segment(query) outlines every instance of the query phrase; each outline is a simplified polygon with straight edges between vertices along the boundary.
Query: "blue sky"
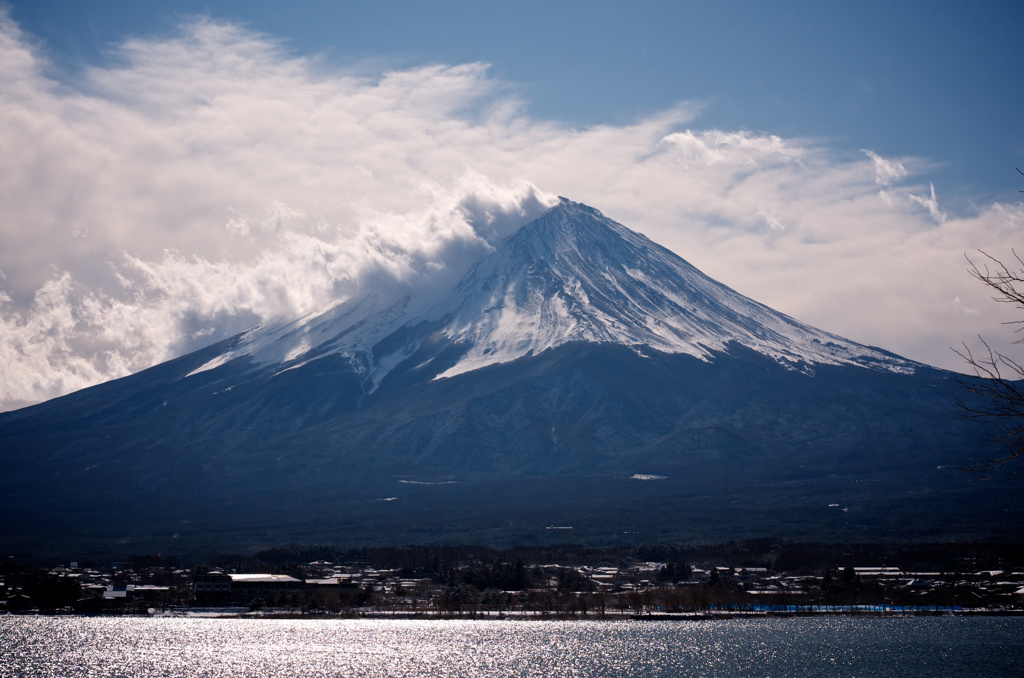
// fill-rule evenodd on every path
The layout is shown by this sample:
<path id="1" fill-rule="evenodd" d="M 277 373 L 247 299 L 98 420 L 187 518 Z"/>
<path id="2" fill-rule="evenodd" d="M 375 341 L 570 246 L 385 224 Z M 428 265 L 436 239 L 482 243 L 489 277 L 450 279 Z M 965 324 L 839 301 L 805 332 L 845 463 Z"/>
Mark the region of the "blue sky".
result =
<path id="1" fill-rule="evenodd" d="M 1004 258 L 1021 239 L 1024 137 L 1021 63 L 1024 5 L 1006 2 L 715 3 L 609 2 L 169 2 L 32 0 L 7 2 L 0 44 L 0 206 L 0 361 L 7 371 L 0 408 L 36 401 L 147 366 L 274 316 L 311 311 L 332 298 L 362 292 L 383 274 L 408 282 L 428 270 L 460 271 L 453 242 L 482 235 L 472 211 L 514 214 L 522 196 L 561 194 L 592 205 L 662 243 L 735 289 L 818 327 L 935 365 L 958 368 L 949 347 L 980 333 L 998 344 L 1012 315 L 995 307 L 965 272 L 963 255 L 982 248 Z M 343 273 L 323 262 L 347 262 Z"/>

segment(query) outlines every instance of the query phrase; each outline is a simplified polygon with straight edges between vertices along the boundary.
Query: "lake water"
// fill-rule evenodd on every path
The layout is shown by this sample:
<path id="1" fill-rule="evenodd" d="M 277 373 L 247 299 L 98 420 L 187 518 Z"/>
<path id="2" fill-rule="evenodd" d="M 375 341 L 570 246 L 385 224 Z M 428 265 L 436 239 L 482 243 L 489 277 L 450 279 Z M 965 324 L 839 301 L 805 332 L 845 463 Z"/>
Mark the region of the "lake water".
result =
<path id="1" fill-rule="evenodd" d="M 0 676 L 109 677 L 164 676 L 439 677 L 605 676 L 609 677 L 728 676 L 1024 676 L 1024 618 L 792 618 L 653 622 L 635 621 L 307 620 L 156 618 L 29 617 L 0 617 Z"/>

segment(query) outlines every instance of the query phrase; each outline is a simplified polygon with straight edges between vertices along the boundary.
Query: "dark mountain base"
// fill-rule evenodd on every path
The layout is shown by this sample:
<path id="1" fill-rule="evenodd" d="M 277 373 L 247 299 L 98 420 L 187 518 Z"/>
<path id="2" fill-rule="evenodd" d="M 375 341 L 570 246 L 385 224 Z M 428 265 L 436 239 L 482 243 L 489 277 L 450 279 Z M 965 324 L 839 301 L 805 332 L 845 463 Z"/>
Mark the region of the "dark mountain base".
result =
<path id="1" fill-rule="evenodd" d="M 329 543 L 341 546 L 414 543 L 470 543 L 500 547 L 571 542 L 596 546 L 664 541 L 714 543 L 757 536 L 810 541 L 921 541 L 1019 538 L 1024 521 L 1017 483 L 977 483 L 956 473 L 953 461 L 986 452 L 982 428 L 955 416 L 955 397 L 964 395 L 949 373 L 922 369 L 910 376 L 856 368 L 817 366 L 811 376 L 737 347 L 708 364 L 690 357 L 593 344 L 570 344 L 536 356 L 442 380 L 412 368 L 398 370 L 375 393 L 361 397 L 351 369 L 338 358 L 323 359 L 276 376 L 235 363 L 185 378 L 205 357 L 191 355 L 134 376 L 0 417 L 0 440 L 7 469 L 0 483 L 0 548 L 38 553 L 243 551 L 291 543 Z"/>
<path id="2" fill-rule="evenodd" d="M 1024 510 L 1015 502 L 1016 488 L 988 488 L 985 501 L 979 501 L 977 490 L 933 487 L 870 476 L 844 478 L 816 484 L 745 486 L 704 492 L 667 481 L 641 481 L 624 478 L 568 476 L 542 479 L 509 477 L 486 482 L 408 489 L 395 482 L 381 484 L 399 497 L 385 502 L 368 487 L 339 496 L 273 497 L 245 495 L 132 503 L 136 510 L 126 515 L 113 506 L 63 513 L 43 510 L 20 519 L 3 532 L 6 551 L 71 556 L 86 554 L 251 552 L 263 548 L 299 543 L 326 543 L 344 546 L 419 544 L 476 544 L 499 548 L 567 543 L 612 546 L 658 542 L 709 543 L 765 537 L 836 542 L 905 542 L 1004 540 L 1020 538 L 1012 526 L 1024 524 Z"/>

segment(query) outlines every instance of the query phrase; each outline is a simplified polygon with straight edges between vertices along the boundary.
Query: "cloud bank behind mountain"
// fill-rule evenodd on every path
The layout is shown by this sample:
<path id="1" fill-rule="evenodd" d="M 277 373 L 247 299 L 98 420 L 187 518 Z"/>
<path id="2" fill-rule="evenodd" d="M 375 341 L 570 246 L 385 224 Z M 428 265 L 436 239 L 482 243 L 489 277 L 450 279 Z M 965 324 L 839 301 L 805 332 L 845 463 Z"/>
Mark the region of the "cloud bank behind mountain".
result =
<path id="1" fill-rule="evenodd" d="M 686 101 L 628 124 L 579 128 L 531 117 L 513 86 L 489 75 L 487 64 L 436 64 L 398 71 L 340 65 L 319 57 L 295 54 L 269 36 L 207 18 L 188 20 L 173 35 L 138 37 L 112 47 L 106 64 L 68 73 L 49 63 L 45 47 L 2 16 L 0 33 L 0 410 L 32 403 L 147 367 L 275 317 L 307 313 L 334 300 L 374 290 L 392 293 L 448 285 L 500 239 L 543 212 L 559 194 L 589 204 L 672 249 L 715 278 L 768 305 L 829 331 L 932 364 L 956 369 L 959 361 L 947 348 L 979 333 L 998 339 L 1011 310 L 997 306 L 966 272 L 963 254 L 980 249 L 1006 256 L 1024 226 L 1020 203 L 978 204 L 968 213 L 954 214 L 942 205 L 942 188 L 928 181 L 929 158 L 883 158 L 870 150 L 846 157 L 823 140 L 787 138 L 750 130 L 701 129 L 701 105 Z"/>

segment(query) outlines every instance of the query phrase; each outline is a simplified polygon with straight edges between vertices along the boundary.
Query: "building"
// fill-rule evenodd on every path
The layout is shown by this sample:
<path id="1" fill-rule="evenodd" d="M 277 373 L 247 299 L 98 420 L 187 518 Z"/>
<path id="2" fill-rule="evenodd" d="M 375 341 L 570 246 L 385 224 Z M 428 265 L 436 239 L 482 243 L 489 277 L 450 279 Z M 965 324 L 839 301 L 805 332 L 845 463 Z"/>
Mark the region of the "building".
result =
<path id="1" fill-rule="evenodd" d="M 315 592 L 334 593 L 343 599 L 355 599 L 358 595 L 358 586 L 350 581 L 337 578 L 302 580 L 286 575 L 276 574 L 227 574 L 217 571 L 196 575 L 194 579 L 195 598 L 198 603 L 241 603 L 246 604 L 259 597 L 269 606 L 282 595 L 286 596 L 296 593 L 311 593 Z"/>

